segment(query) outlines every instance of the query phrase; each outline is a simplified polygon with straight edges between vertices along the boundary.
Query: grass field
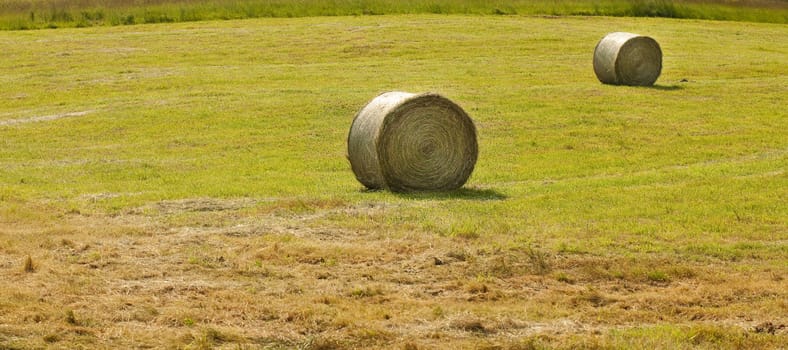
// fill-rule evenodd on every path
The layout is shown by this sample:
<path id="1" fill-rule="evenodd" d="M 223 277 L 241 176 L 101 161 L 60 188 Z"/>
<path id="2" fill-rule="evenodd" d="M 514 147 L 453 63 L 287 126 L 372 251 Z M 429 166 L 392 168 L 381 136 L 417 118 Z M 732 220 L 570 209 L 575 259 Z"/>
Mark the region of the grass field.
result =
<path id="1" fill-rule="evenodd" d="M 142 348 L 319 349 L 368 348 L 607 349 L 781 349 L 788 341 L 788 174 L 788 26 L 776 24 L 645 18 L 431 15 L 289 18 L 0 32 L 0 253 L 0 348 Z M 456 192 L 408 195 L 362 191 L 345 159 L 345 139 L 355 112 L 381 91 L 440 92 L 465 108 L 478 125 L 480 153 L 475 171 L 465 188 Z M 654 37 L 664 50 L 663 73 L 653 88 L 606 86 L 597 82 L 590 64 L 595 43 L 610 31 L 629 31 Z"/>
<path id="2" fill-rule="evenodd" d="M 270 17 L 290 17 L 409 14 L 550 15 L 578 15 L 656 17 L 788 23 L 788 3 L 784 0 L 588 0 L 557 1 L 553 0 L 513 0 L 502 2 L 494 2 L 483 0 L 400 0 L 396 1 L 380 0 L 268 0 L 264 1 L 254 0 L 4 0 L 0 5 L 0 30 L 129 25 L 147 23 L 161 23 Z"/>

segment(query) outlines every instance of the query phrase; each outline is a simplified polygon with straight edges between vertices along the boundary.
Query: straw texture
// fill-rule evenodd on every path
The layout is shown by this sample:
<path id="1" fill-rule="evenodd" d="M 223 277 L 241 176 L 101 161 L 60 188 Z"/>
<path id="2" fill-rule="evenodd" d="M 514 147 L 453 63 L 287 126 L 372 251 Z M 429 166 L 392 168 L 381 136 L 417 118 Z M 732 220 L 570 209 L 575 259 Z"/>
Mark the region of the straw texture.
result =
<path id="1" fill-rule="evenodd" d="M 379 95 L 358 112 L 351 126 L 348 138 L 348 158 L 356 178 L 367 187 L 373 189 L 387 189 L 397 192 L 432 191 L 450 190 L 461 187 L 468 179 L 474 168 L 478 153 L 475 126 L 469 116 L 457 105 L 443 96 L 433 93 L 415 94 L 395 91 Z"/>
<path id="2" fill-rule="evenodd" d="M 596 75 L 601 82 L 607 84 L 639 86 L 652 86 L 661 73 L 662 65 L 662 54 L 659 44 L 652 38 L 635 34 L 622 32 L 615 32 L 607 35 L 598 43 L 595 49 L 593 62 Z"/>

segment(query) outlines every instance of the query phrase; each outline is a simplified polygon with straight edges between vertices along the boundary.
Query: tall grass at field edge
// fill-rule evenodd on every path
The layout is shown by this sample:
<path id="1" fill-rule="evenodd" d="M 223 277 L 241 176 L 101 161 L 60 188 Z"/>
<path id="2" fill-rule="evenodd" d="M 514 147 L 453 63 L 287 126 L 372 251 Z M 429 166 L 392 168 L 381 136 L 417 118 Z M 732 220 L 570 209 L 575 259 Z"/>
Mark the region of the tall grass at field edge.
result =
<path id="1" fill-rule="evenodd" d="M 722 1 L 697 3 L 666 0 L 637 0 L 575 1 L 559 2 L 543 0 L 539 1 L 516 1 L 500 4 L 477 0 L 452 1 L 448 0 L 419 1 L 415 0 L 391 2 L 380 0 L 365 0 L 361 1 L 343 0 L 323 1 L 313 0 L 297 1 L 275 0 L 263 2 L 248 0 L 184 0 L 180 1 L 150 0 L 141 5 L 127 0 L 85 0 L 74 2 L 59 0 L 12 0 L 0 5 L 0 30 L 18 30 L 69 27 L 109 26 L 158 23 L 273 17 L 297 17 L 398 14 L 423 14 L 536 15 L 572 15 L 685 18 L 782 23 L 788 23 L 788 3 L 778 1 L 762 0 L 753 4 L 741 2 L 734 6 Z"/>

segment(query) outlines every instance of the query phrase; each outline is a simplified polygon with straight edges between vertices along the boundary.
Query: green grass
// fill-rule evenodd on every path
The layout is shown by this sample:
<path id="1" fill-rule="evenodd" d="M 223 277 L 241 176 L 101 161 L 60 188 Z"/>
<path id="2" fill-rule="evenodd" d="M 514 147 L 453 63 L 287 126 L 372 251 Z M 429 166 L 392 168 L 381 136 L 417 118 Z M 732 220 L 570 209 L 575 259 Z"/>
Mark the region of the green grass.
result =
<path id="1" fill-rule="evenodd" d="M 240 342 L 248 328 L 235 315 L 222 324 L 203 312 L 225 312 L 209 300 L 228 300 L 226 307 L 247 312 L 239 294 L 257 301 L 277 280 L 288 281 L 283 290 L 264 297 L 311 296 L 307 303 L 274 320 L 305 325 L 305 332 L 288 339 L 248 338 L 260 345 L 270 341 L 282 347 L 321 342 L 346 346 L 395 346 L 398 336 L 428 345 L 446 342 L 460 347 L 527 344 L 559 348 L 716 348 L 740 343 L 742 347 L 780 348 L 786 335 L 752 334 L 747 322 L 785 322 L 784 286 L 788 249 L 788 28 L 775 24 L 632 18 L 540 18 L 454 15 L 285 18 L 58 30 L 0 32 L 0 272 L 20 283 L 39 277 L 62 281 L 67 306 L 49 305 L 37 292 L 0 291 L 0 344 L 35 346 L 41 341 L 66 341 L 71 347 L 96 345 L 102 328 L 136 317 L 150 325 L 168 327 L 177 346 Z M 355 112 L 381 91 L 438 91 L 464 107 L 477 124 L 481 153 L 474 174 L 464 189 L 438 195 L 364 192 L 345 159 L 346 136 Z M 189 274 L 219 272 L 200 279 L 230 278 L 229 287 L 205 302 L 208 309 L 137 301 L 160 310 L 153 316 L 125 314 L 106 320 L 77 296 L 102 295 L 108 289 L 115 297 L 135 282 L 131 271 L 118 276 L 90 274 L 135 253 L 133 242 L 188 238 L 186 249 L 160 246 L 145 251 L 161 259 L 168 282 Z M 630 31 L 655 37 L 664 52 L 664 68 L 655 88 L 632 88 L 599 84 L 591 70 L 594 44 L 610 31 Z M 364 269 L 336 290 L 321 291 L 319 304 L 311 292 L 315 281 L 299 282 L 305 268 L 325 269 L 318 282 L 404 256 L 426 256 L 431 263 L 433 246 L 451 250 L 442 259 L 468 267 L 446 274 L 455 280 L 439 280 L 436 289 L 464 294 L 456 299 L 433 299 L 428 295 L 399 303 L 395 291 L 411 286 L 399 269 L 426 269 L 422 265 L 397 265 L 391 275 L 372 275 Z M 507 332 L 519 332 L 505 317 L 559 325 L 568 319 L 599 331 L 505 339 Z M 396 312 L 406 307 L 417 322 L 428 319 L 438 325 L 428 334 Z M 40 326 L 57 330 L 34 337 L 37 328 L 26 328 L 33 314 L 48 314 Z M 559 296 L 552 299 L 520 286 L 544 285 Z M 639 307 L 619 309 L 640 287 L 650 292 L 631 302 Z M 25 258 L 32 257 L 36 271 L 21 275 Z M 680 303 L 651 301 L 670 291 Z M 698 290 L 700 302 L 688 297 L 685 282 Z M 386 328 L 387 314 L 403 328 Z M 191 284 L 182 293 L 206 292 Z M 124 281 L 119 290 L 104 286 L 114 281 Z M 62 118 L 39 117 L 88 112 Z M 534 302 L 526 308 L 506 303 Z M 258 231 L 244 231 L 251 222 Z"/>
<path id="2" fill-rule="evenodd" d="M 84 116 L 0 127 L 3 189 L 0 193 L 4 222 L 39 219 L 34 209 L 44 204 L 65 210 L 111 212 L 152 201 L 193 197 L 338 198 L 342 201 L 444 202 L 430 211 L 409 204 L 388 220 L 390 225 L 409 223 L 448 235 L 470 236 L 494 234 L 573 240 L 580 237 L 595 250 L 681 251 L 687 254 L 735 256 L 737 240 L 779 240 L 786 223 L 783 213 L 786 188 L 785 96 L 786 65 L 785 28 L 752 24 L 613 20 L 458 17 L 405 17 L 403 21 L 374 17 L 193 24 L 110 29 L 4 33 L 0 46 L 7 56 L 3 63 L 1 121 L 79 111 L 94 111 Z M 394 89 L 409 91 L 440 91 L 465 107 L 479 125 L 481 156 L 468 190 L 446 197 L 360 192 L 344 158 L 346 133 L 354 112 L 379 92 Z M 655 88 L 628 88 L 600 85 L 589 68 L 594 43 L 612 28 L 650 34 L 660 42 L 665 53 L 665 69 Z M 414 38 L 411 33 L 420 26 L 431 29 Z"/>
<path id="3" fill-rule="evenodd" d="M 80 27 L 150 23 L 184 22 L 206 20 L 254 18 L 399 14 L 424 14 L 549 15 L 576 15 L 662 17 L 788 23 L 788 3 L 779 0 L 715 1 L 632 0 L 576 1 L 554 1 L 550 0 L 528 1 L 521 0 L 499 3 L 477 0 L 419 0 L 397 1 L 370 0 L 296 1 L 284 0 L 262 1 L 240 0 L 149 0 L 142 3 L 128 0 L 85 0 L 77 1 L 55 0 L 6 0 L 0 7 L 0 29 L 30 29 L 68 27 Z"/>

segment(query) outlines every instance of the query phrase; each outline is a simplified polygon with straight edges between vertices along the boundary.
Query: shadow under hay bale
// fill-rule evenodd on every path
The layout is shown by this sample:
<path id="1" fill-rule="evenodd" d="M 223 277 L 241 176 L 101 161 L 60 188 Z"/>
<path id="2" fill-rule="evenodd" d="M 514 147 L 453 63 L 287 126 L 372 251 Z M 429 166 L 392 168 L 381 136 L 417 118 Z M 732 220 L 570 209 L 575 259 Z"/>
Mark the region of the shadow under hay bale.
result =
<path id="1" fill-rule="evenodd" d="M 465 187 L 454 190 L 435 192 L 419 192 L 399 193 L 398 196 L 405 198 L 417 200 L 459 200 L 482 201 L 495 201 L 506 200 L 509 196 L 492 189 L 479 189 Z"/>
<path id="2" fill-rule="evenodd" d="M 654 84 L 661 73 L 662 65 L 662 54 L 659 44 L 652 38 L 631 33 L 621 32 L 615 32 L 607 35 L 597 44 L 594 53 L 593 65 L 596 76 L 602 83 L 618 85 L 643 86 L 650 86 Z"/>
<path id="3" fill-rule="evenodd" d="M 474 168 L 478 153 L 475 125 L 463 109 L 448 99 L 436 93 L 415 94 L 404 92 L 387 92 L 376 97 L 357 113 L 353 121 L 348 137 L 348 158 L 356 178 L 369 189 L 388 189 L 395 192 L 442 191 L 457 189 L 466 182 Z"/>

